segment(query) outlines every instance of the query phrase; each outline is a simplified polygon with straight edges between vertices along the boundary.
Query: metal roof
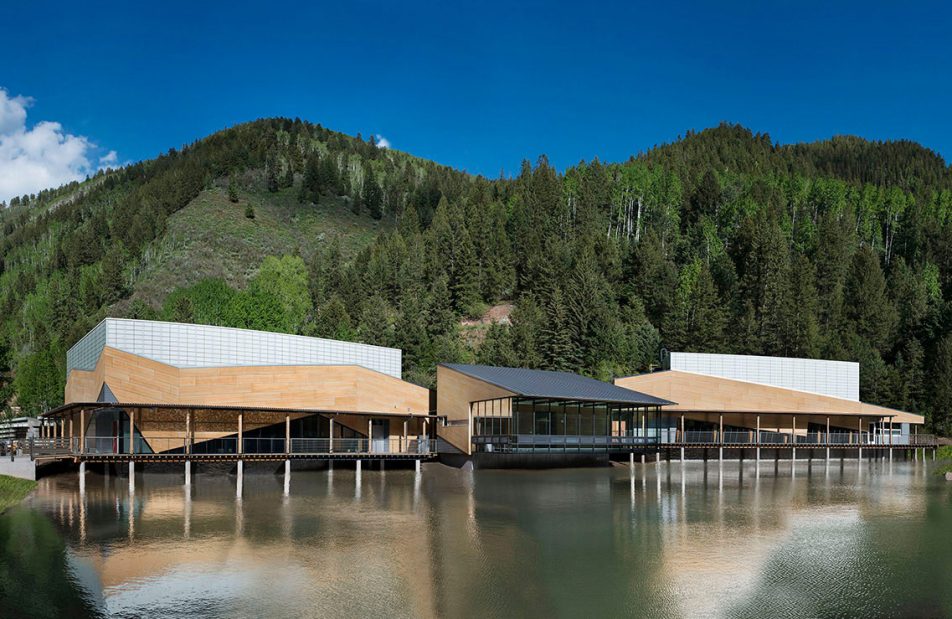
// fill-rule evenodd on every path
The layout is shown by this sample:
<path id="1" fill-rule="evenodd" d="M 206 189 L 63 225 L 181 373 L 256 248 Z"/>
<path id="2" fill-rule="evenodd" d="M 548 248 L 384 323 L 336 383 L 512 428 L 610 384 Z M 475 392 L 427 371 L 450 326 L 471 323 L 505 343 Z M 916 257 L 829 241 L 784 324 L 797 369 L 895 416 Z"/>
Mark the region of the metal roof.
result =
<path id="1" fill-rule="evenodd" d="M 651 406 L 671 405 L 676 403 L 670 401 L 569 372 L 539 370 L 479 365 L 457 364 L 440 364 L 445 367 L 476 379 L 510 391 L 518 395 L 528 397 L 607 402 Z"/>

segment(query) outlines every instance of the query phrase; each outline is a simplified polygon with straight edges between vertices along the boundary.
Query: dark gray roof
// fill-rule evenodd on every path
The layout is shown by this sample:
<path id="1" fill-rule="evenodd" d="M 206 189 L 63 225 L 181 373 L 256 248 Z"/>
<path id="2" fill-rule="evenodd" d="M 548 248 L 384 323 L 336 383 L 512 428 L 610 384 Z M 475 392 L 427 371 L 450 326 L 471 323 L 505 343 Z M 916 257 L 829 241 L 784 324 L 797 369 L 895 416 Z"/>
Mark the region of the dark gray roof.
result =
<path id="1" fill-rule="evenodd" d="M 454 364 L 440 364 L 445 367 L 479 380 L 502 388 L 525 397 L 591 401 L 599 401 L 640 405 L 669 405 L 673 402 L 573 373 L 480 365 Z"/>

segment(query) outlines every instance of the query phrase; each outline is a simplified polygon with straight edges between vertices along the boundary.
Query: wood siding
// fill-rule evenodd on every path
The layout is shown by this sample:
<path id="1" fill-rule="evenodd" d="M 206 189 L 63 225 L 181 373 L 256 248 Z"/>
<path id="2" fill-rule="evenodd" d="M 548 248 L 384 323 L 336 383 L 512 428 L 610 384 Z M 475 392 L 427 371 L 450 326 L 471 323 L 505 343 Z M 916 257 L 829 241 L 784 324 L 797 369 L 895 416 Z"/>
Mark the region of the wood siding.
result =
<path id="1" fill-rule="evenodd" d="M 517 394 L 491 384 L 476 379 L 441 365 L 437 367 L 437 412 L 446 418 L 448 426 L 438 428 L 438 436 L 467 454 L 471 454 L 472 430 L 470 403 L 476 401 L 516 396 Z"/>
<path id="2" fill-rule="evenodd" d="M 114 349 L 106 347 L 93 371 L 73 370 L 68 377 L 65 395 L 65 403 L 97 400 L 103 384 L 107 384 L 119 402 L 130 403 L 183 404 L 201 406 L 233 406 L 314 409 L 331 411 L 394 414 L 428 414 L 430 390 L 356 365 L 328 366 L 269 366 L 263 367 L 177 368 Z"/>
<path id="3" fill-rule="evenodd" d="M 825 423 L 826 416 L 838 417 L 835 426 L 856 429 L 856 418 L 861 417 L 873 421 L 881 417 L 894 416 L 894 423 L 923 424 L 925 419 L 921 416 L 855 401 L 748 382 L 678 371 L 664 371 L 616 379 L 616 385 L 676 402 L 675 405 L 663 407 L 665 412 L 676 414 L 684 412 L 688 418 L 710 421 L 717 419 L 720 413 L 724 413 L 727 424 L 727 414 L 732 414 L 732 425 L 746 425 L 756 419 L 757 413 L 775 418 L 797 415 L 798 425 L 809 422 Z"/>

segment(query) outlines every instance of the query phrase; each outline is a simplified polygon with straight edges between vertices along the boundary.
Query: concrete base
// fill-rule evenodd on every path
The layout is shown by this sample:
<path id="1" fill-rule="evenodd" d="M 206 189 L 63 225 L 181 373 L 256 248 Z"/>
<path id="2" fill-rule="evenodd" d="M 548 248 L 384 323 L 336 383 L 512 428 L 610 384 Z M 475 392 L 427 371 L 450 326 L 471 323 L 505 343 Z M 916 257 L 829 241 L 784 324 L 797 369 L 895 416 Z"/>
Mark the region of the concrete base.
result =
<path id="1" fill-rule="evenodd" d="M 32 480 L 36 480 L 36 465 L 35 461 L 30 460 L 29 456 L 19 456 L 13 462 L 7 458 L 0 458 L 0 475 L 5 475 L 22 479 Z"/>

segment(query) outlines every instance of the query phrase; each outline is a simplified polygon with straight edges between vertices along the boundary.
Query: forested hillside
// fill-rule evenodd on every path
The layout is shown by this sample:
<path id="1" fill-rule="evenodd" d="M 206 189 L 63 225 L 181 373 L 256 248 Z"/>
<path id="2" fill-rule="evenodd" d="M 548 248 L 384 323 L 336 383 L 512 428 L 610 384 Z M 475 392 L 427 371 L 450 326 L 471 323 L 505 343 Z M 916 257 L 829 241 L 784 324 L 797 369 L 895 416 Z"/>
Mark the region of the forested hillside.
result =
<path id="1" fill-rule="evenodd" d="M 105 315 L 124 315 L 278 330 L 400 347 L 404 350 L 405 378 L 431 386 L 436 361 L 470 361 L 578 371 L 606 379 L 656 366 L 660 349 L 819 357 L 860 361 L 863 399 L 928 415 L 935 429 L 950 433 L 952 400 L 952 172 L 936 154 L 910 142 L 875 143 L 849 137 L 784 147 L 741 127 L 726 125 L 689 135 L 621 163 L 582 162 L 560 174 L 542 157 L 509 180 L 475 177 L 296 120 L 270 119 L 233 127 L 165 156 L 11 204 L 0 213 L 0 356 L 14 377 L 3 397 L 33 411 L 61 402 L 66 348 Z M 513 302 L 512 325 L 494 324 L 478 337 L 465 337 L 460 319 L 482 315 L 490 304 Z"/>

